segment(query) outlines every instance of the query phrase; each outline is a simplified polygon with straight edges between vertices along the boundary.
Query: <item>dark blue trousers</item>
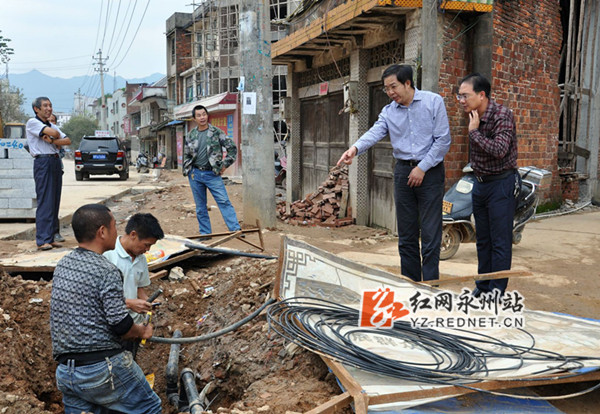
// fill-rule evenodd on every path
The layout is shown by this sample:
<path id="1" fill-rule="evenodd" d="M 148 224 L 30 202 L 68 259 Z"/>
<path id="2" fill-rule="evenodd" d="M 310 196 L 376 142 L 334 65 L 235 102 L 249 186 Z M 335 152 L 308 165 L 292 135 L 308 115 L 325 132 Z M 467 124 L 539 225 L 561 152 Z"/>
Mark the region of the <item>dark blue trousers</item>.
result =
<path id="1" fill-rule="evenodd" d="M 60 158 L 56 157 L 34 158 L 34 176 L 37 200 L 36 221 L 36 242 L 38 246 L 53 242 L 56 228 L 58 228 L 58 211 L 62 186 L 62 171 Z"/>
<path id="2" fill-rule="evenodd" d="M 511 269 L 512 253 L 512 235 L 514 214 L 516 206 L 515 189 L 515 181 L 520 186 L 520 178 L 516 171 L 515 174 L 499 180 L 487 182 L 475 182 L 472 194 L 473 212 L 476 228 L 476 241 L 478 260 L 478 274 Z M 475 282 L 477 286 L 482 292 L 488 292 L 498 288 L 503 294 L 506 289 L 508 282 L 508 278 Z"/>
<path id="3" fill-rule="evenodd" d="M 396 210 L 398 234 L 398 246 L 401 262 L 401 274 L 410 278 L 415 281 L 439 279 L 439 260 L 442 230 L 442 205 L 444 190 L 445 169 L 443 163 L 441 163 L 427 171 L 420 187 L 409 187 L 407 183 L 409 174 L 414 167 L 397 162 L 394 171 L 394 193 Z M 421 244 L 419 247 L 419 235 L 421 240 Z"/>

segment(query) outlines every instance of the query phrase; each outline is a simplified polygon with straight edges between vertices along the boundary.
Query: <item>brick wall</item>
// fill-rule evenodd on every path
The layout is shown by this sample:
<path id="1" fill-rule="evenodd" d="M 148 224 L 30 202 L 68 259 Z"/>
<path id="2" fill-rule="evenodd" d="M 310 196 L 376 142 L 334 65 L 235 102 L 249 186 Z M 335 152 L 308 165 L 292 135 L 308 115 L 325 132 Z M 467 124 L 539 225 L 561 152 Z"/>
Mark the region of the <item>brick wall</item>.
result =
<path id="1" fill-rule="evenodd" d="M 183 72 L 191 67 L 191 36 L 185 29 L 176 29 L 174 34 L 176 46 L 176 73 L 179 74 Z M 186 102 L 185 98 L 184 79 L 178 75 L 176 79 L 176 86 L 177 104 Z M 169 55 L 166 59 L 170 59 Z"/>
<path id="2" fill-rule="evenodd" d="M 454 19 L 455 15 L 451 14 L 444 14 L 442 45 L 442 52 L 440 66 L 440 73 L 439 92 L 445 102 L 451 131 L 452 141 L 449 151 L 445 158 L 446 178 L 446 187 L 450 187 L 454 183 L 459 180 L 462 175 L 462 169 L 468 162 L 468 136 L 466 116 L 455 98 L 460 80 L 469 73 L 471 54 L 467 36 L 459 34 L 465 29 L 465 23 L 461 18 Z"/>
<path id="3" fill-rule="evenodd" d="M 533 165 L 551 171 L 553 175 L 552 185 L 544 197 L 559 197 L 561 189 L 557 168 L 559 113 L 560 98 L 558 80 L 562 34 L 559 3 L 555 1 L 543 0 L 499 0 L 494 3 L 492 61 L 492 97 L 514 111 L 519 141 L 519 166 Z M 449 13 L 444 19 L 444 29 L 440 83 L 440 91 L 446 102 L 449 116 L 453 141 L 447 160 L 447 180 L 449 184 L 455 182 L 461 175 L 460 169 L 467 161 L 468 151 L 466 118 L 453 98 L 454 90 L 460 79 L 471 71 L 471 41 L 469 34 L 459 35 L 469 23 Z"/>

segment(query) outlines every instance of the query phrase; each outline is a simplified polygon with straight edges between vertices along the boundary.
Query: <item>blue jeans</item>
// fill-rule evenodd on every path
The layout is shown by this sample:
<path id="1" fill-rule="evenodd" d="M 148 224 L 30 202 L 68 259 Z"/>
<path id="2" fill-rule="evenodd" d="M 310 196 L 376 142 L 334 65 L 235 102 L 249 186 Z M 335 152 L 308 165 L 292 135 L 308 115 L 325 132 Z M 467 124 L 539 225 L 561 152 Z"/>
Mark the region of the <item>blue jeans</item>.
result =
<path id="1" fill-rule="evenodd" d="M 89 365 L 75 367 L 72 360 L 67 361 L 67 365 L 59 364 L 56 370 L 56 378 L 58 389 L 62 392 L 65 409 L 65 414 L 79 414 L 83 412 L 92 412 L 96 414 L 108 413 L 108 409 L 130 414 L 143 413 L 162 413 L 161 400 L 151 388 L 139 366 L 134 362 L 130 352 L 125 351 L 111 357 L 104 361 Z"/>
<path id="2" fill-rule="evenodd" d="M 511 269 L 512 259 L 512 239 L 514 214 L 516 206 L 515 189 L 516 182 L 520 186 L 521 180 L 519 174 L 516 172 L 503 179 L 487 182 L 475 182 L 472 194 L 473 212 L 476 228 L 476 241 L 478 260 L 478 274 Z M 508 278 L 491 280 L 476 281 L 476 285 L 482 292 L 489 292 L 497 288 L 503 293 L 506 289 L 508 282 Z"/>
<path id="3" fill-rule="evenodd" d="M 439 260 L 442 231 L 442 206 L 444 190 L 445 169 L 442 162 L 427 171 L 421 185 L 417 187 L 408 187 L 408 176 L 414 167 L 397 162 L 394 171 L 394 194 L 396 210 L 398 234 L 398 246 L 401 262 L 401 274 L 418 282 L 420 281 L 439 280 Z M 421 241 L 421 246 L 419 246 L 419 237 Z"/>
<path id="4" fill-rule="evenodd" d="M 212 171 L 206 171 L 200 170 L 194 167 L 189 173 L 188 178 L 196 206 L 196 212 L 200 234 L 208 234 L 212 233 L 211 225 L 207 207 L 207 189 L 210 191 L 220 210 L 222 216 L 229 231 L 236 231 L 241 229 L 237 217 L 236 213 L 229 199 L 221 176 L 216 174 Z"/>

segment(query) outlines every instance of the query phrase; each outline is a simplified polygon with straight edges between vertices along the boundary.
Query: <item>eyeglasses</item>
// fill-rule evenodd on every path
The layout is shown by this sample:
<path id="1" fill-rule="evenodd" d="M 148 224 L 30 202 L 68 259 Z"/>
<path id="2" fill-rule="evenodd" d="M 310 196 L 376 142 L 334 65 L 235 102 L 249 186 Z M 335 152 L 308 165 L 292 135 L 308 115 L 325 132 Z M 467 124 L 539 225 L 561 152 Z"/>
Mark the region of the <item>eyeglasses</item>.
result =
<path id="1" fill-rule="evenodd" d="M 470 94 L 457 94 L 456 97 L 457 100 L 460 101 L 465 101 L 472 95 Z"/>
<path id="2" fill-rule="evenodd" d="M 392 90 L 394 90 L 399 86 L 396 84 L 391 84 L 393 85 L 383 87 L 382 90 L 385 93 L 387 93 Z"/>

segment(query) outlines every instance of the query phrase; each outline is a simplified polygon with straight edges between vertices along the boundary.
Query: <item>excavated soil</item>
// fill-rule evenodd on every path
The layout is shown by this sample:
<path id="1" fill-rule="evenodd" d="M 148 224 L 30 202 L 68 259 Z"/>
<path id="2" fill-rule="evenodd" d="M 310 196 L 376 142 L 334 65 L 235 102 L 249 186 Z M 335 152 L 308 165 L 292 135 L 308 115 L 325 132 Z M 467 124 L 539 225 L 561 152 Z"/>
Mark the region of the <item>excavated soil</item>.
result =
<path id="1" fill-rule="evenodd" d="M 334 377 L 318 356 L 293 346 L 271 332 L 264 314 L 231 333 L 210 340 L 181 346 L 180 370 L 187 367 L 195 371 L 198 390 L 209 384 L 210 411 L 224 413 L 280 413 L 305 412 L 326 402 L 341 392 Z M 163 288 L 162 304 L 153 315 L 156 336 L 170 337 L 177 328 L 187 337 L 199 336 L 220 330 L 240 320 L 262 305 L 271 296 L 278 266 L 276 260 L 269 260 L 206 254 L 178 263 L 186 277 L 180 281 L 171 281 L 167 278 L 155 279 L 148 291 Z M 51 274 L 1 274 L 0 281 L 0 414 L 62 413 L 61 395 L 55 385 L 54 372 L 57 364 L 52 360 L 49 327 L 49 301 L 52 287 Z M 136 212 L 148 212 L 157 216 L 166 234 L 185 236 L 198 234 L 192 196 L 187 184 L 178 173 L 165 171 L 161 178 L 163 189 L 141 195 L 126 196 L 109 204 L 118 222 L 118 227 L 121 234 L 128 217 Z M 351 250 L 362 252 L 377 251 L 384 243 L 394 245 L 395 239 L 384 231 L 355 225 L 335 229 L 291 226 L 279 221 L 276 228 L 264 230 L 265 254 L 278 255 L 283 234 L 291 234 L 332 253 Z M 137 361 L 146 374 L 155 374 L 154 388 L 163 401 L 163 413 L 178 413 L 167 401 L 165 373 L 170 345 L 149 342 L 139 351 Z M 600 399 L 597 393 L 555 404 L 565 411 L 575 413 L 596 412 Z M 583 285 L 584 290 L 569 300 L 568 310 L 575 315 L 597 317 L 598 303 L 595 299 L 593 309 L 577 302 L 586 289 L 598 288 L 598 279 Z M 530 304 L 535 309 L 549 308 L 556 293 L 556 287 L 549 285 L 535 288 L 540 299 Z M 32 241 L 0 241 L 0 247 L 7 256 L 32 250 Z M 242 222 L 242 186 L 238 184 L 227 185 L 229 195 Z M 210 212 L 214 232 L 227 231 L 215 206 Z M 225 243 L 227 247 L 257 252 L 247 244 L 235 240 Z M 62 232 L 67 239 L 66 246 L 76 247 L 72 232 L 65 228 Z M 558 386 L 559 390 L 583 388 L 584 383 L 573 386 Z M 247 240 L 258 243 L 256 234 L 248 234 Z M 553 393 L 553 387 L 545 387 L 540 393 Z M 385 269 L 398 273 L 398 265 Z M 190 280 L 201 288 L 197 292 Z M 210 294 L 204 295 L 204 288 L 209 288 Z M 241 223 L 245 228 L 255 223 Z M 559 274 L 555 264 L 553 271 Z"/>

